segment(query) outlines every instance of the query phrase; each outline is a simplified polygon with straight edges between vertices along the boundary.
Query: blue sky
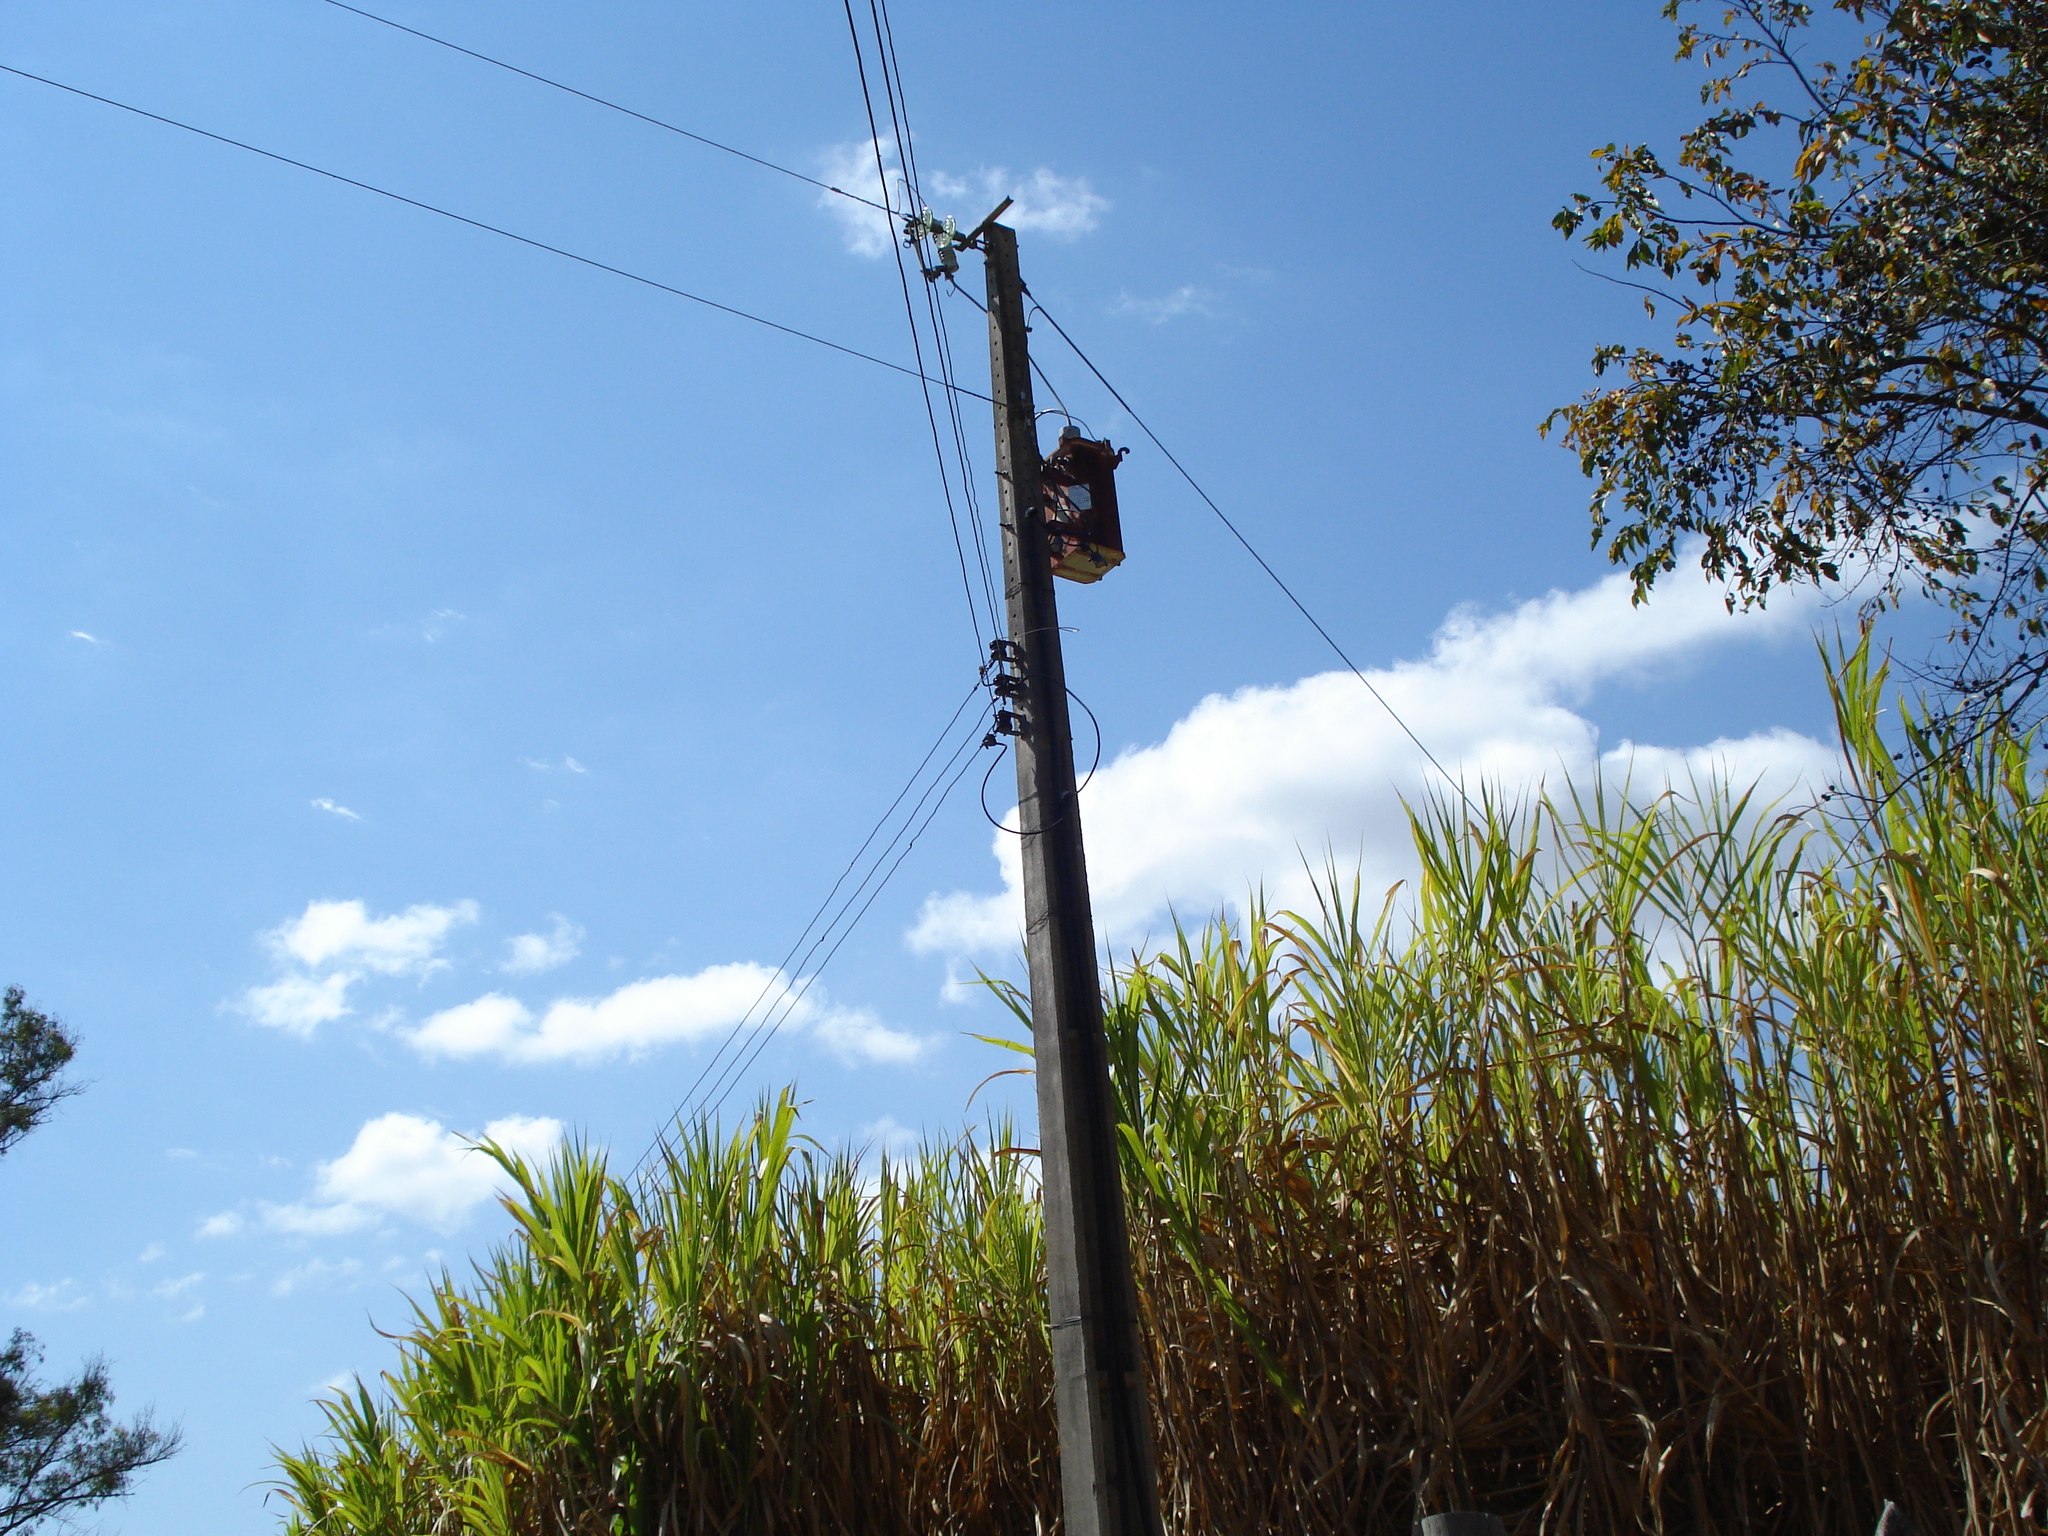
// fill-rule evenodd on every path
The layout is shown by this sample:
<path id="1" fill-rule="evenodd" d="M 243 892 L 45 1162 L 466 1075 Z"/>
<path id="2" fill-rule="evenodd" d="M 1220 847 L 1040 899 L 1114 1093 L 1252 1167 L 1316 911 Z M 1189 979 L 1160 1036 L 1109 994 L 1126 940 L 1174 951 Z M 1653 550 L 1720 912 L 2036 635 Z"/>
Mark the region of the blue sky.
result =
<path id="1" fill-rule="evenodd" d="M 382 1367 L 408 1291 L 500 1230 L 464 1136 L 487 1130 L 538 1150 L 567 1130 L 637 1155 L 747 1003 L 973 680 L 976 658 L 917 387 L 900 376 L 498 238 L 25 81 L 0 77 L 1 707 L 9 735 L 0 818 L 0 975 L 77 1028 L 86 1092 L 0 1165 L 0 1324 L 34 1329 L 58 1369 L 105 1350 L 125 1407 L 153 1402 L 190 1440 L 107 1524 L 175 1536 L 266 1530 L 267 1444 L 306 1436 L 320 1384 Z M 1648 333 L 1634 298 L 1582 272 L 1547 222 L 1610 139 L 1668 136 L 1697 105 L 1654 3 L 932 6 L 900 0 L 894 20 L 925 179 L 965 221 L 1019 188 L 1027 280 L 1447 763 L 1521 784 L 1602 760 L 1656 774 L 1720 762 L 1786 786 L 1827 770 L 1811 603 L 1736 622 L 1686 585 L 1635 612 L 1586 545 L 1583 482 L 1537 421 L 1584 388 L 1593 346 Z M 308 0 L 16 0 L 0 18 L 0 61 L 357 177 L 895 360 L 910 352 L 894 269 L 809 188 Z M 1033 343 L 1071 410 L 1133 452 L 1121 479 L 1129 562 L 1096 588 L 1062 588 L 1071 677 L 1102 723 L 1105 759 L 1086 812 L 1101 912 L 1122 944 L 1266 884 L 1298 892 L 1301 849 L 1329 849 L 1379 883 L 1404 873 L 1399 802 L 1427 785 L 1420 756 L 1043 325 Z M 726 1102 L 795 1080 L 821 1139 L 882 1139 L 959 1120 L 997 1015 L 958 979 L 1014 963 L 1000 842 L 973 801 L 973 772 Z M 382 0 L 385 13 L 814 174 L 842 164 L 867 133 L 842 13 L 815 0 L 733 6 Z M 985 380 L 979 315 L 947 300 L 964 378 Z M 985 407 L 966 418 L 987 495 Z"/>

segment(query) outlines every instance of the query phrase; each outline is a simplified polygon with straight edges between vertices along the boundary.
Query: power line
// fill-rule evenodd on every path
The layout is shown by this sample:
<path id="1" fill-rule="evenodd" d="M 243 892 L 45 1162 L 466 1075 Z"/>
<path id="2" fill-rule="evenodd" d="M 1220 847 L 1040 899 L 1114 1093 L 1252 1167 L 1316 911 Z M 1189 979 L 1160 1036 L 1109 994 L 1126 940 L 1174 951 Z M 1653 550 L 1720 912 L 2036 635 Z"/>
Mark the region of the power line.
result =
<path id="1" fill-rule="evenodd" d="M 738 1020 L 731 1025 L 681 1098 L 680 1105 L 689 1106 L 717 1073 L 722 1084 L 727 1076 L 725 1059 L 748 1027 L 765 1028 L 767 1024 L 754 1025 L 756 1013 L 767 1003 L 767 1018 L 772 1018 L 782 999 L 770 1000 L 778 981 L 793 971 L 801 971 L 820 948 L 844 924 L 840 943 L 866 910 L 865 904 L 849 923 L 843 922 L 848 912 L 874 879 L 875 873 L 898 847 L 906 831 L 930 798 L 931 785 L 919 796 L 900 826 L 886 838 L 871 860 L 868 852 L 896 818 L 899 809 L 925 779 L 927 769 L 952 736 L 964 713 L 982 689 L 978 679 L 956 706 L 930 746 L 847 861 L 778 964 L 772 976 Z M 833 917 L 826 920 L 846 883 L 865 862 L 868 867 Z M 961 749 L 958 745 L 932 780 L 935 785 L 958 757 Z M 636 1172 L 661 1144 L 659 1135 L 633 1167 Z M 979 732 L 983 723 L 980 713 L 974 717 L 973 730 Z M 685 1111 L 679 1107 L 675 1119 L 683 1119 Z M 788 1019 L 786 1010 L 776 1026 Z M 825 967 L 821 964 L 813 973 L 813 977 Z M 871 906 L 877 886 L 867 902 Z"/>
<path id="2" fill-rule="evenodd" d="M 336 8 L 721 151 L 843 197 L 894 218 L 896 212 L 890 205 L 887 173 L 881 161 L 881 140 L 850 0 L 846 10 L 860 74 L 883 200 L 879 203 L 716 140 L 565 83 L 340 0 L 324 0 Z M 942 317 L 933 296 L 926 295 L 960 472 L 962 496 L 966 499 L 990 632 L 999 627 L 993 579 L 953 384 L 955 375 Z M 869 3 L 895 142 L 906 172 L 906 189 L 916 201 L 921 194 L 901 72 L 886 6 Z M 937 423 L 928 385 L 923 391 L 978 654 L 982 648 L 982 626 Z M 910 325 L 918 377 L 927 379 L 919 331 L 899 248 L 896 259 Z"/>
<path id="3" fill-rule="evenodd" d="M 1250 541 L 1116 389 L 1035 296 L 1031 296 L 1033 306 L 1143 432 L 1311 626 L 1427 760 L 1469 806 L 1462 783 L 1454 777 Z"/>
<path id="4" fill-rule="evenodd" d="M 887 0 L 868 0 L 877 53 L 901 160 L 907 180 L 906 189 L 920 211 L 925 207 L 912 123 Z M 949 390 L 946 399 L 960 478 L 967 503 L 991 634 L 1002 629 L 1000 600 L 974 485 L 976 479 L 957 397 Z M 944 315 L 933 288 L 932 269 L 926 258 L 931 233 L 928 223 L 915 226 L 916 247 L 925 276 L 925 306 L 941 377 L 951 382 L 958 377 Z"/>
<path id="5" fill-rule="evenodd" d="M 929 386 L 921 387 L 934 452 L 974 636 L 977 662 L 985 655 L 980 615 L 968 563 L 936 413 Z M 889 196 L 887 170 L 865 63 L 864 52 L 850 0 L 843 1 L 868 123 L 878 183 L 885 199 Z M 916 364 L 921 377 L 925 371 L 923 344 L 910 289 L 903 246 L 891 228 L 889 235 Z M 892 128 L 900 135 L 903 131 L 895 116 L 894 95 L 891 99 Z M 942 357 L 940 364 L 940 378 L 950 380 L 950 370 Z M 989 616 L 992 634 L 995 623 L 993 611 Z"/>
<path id="6" fill-rule="evenodd" d="M 783 1005 L 781 1014 L 765 1022 L 757 1031 L 750 1050 L 734 1061 L 704 1096 L 687 1111 L 688 1118 L 699 1118 L 718 1107 L 738 1080 L 764 1052 L 768 1043 L 799 1007 L 811 986 L 827 967 L 889 883 L 976 760 L 971 734 L 947 761 L 948 770 L 959 764 L 941 788 L 935 780 L 913 810 L 913 817 L 929 803 L 922 821 L 903 839 L 892 863 L 883 871 L 878 861 L 868 878 L 874 881 L 876 870 L 881 872 L 858 910 L 846 919 L 829 949 Z M 841 916 L 867 885 L 865 880 L 849 898 Z M 824 942 L 830 931 L 813 944 L 812 954 Z"/>
<path id="7" fill-rule="evenodd" d="M 975 475 L 958 393 L 949 389 L 943 396 L 947 407 L 957 462 L 967 504 L 969 525 L 974 543 L 984 597 L 992 632 L 1001 627 L 999 616 L 1004 605 L 998 595 L 984 523 L 975 488 Z M 944 306 L 940 302 L 933 283 L 926 283 L 926 303 L 938 342 L 938 355 L 941 377 L 950 382 L 957 377 Z"/>
<path id="8" fill-rule="evenodd" d="M 2 63 L 2 71 L 329 179 L 509 240 L 590 267 L 913 378 L 989 401 L 990 397 L 964 387 L 929 378 L 918 369 L 908 367 L 575 252 L 221 134 Z"/>
<path id="9" fill-rule="evenodd" d="M 925 769 L 950 736 L 962 713 L 979 691 L 979 682 L 965 695 L 900 790 L 894 796 L 836 878 L 775 969 L 776 978 L 788 972 L 800 953 L 806 953 L 804 946 L 874 842 L 924 775 Z M 686 1103 L 693 1097 L 718 1066 L 723 1055 L 775 987 L 771 979 L 728 1032 L 682 1097 Z M 887 856 L 901 830 L 885 843 L 876 863 Z"/>
<path id="10" fill-rule="evenodd" d="M 720 151 L 885 213 L 891 211 L 858 195 L 753 154 L 583 90 L 339 0 L 323 0 L 334 7 L 560 91 Z"/>

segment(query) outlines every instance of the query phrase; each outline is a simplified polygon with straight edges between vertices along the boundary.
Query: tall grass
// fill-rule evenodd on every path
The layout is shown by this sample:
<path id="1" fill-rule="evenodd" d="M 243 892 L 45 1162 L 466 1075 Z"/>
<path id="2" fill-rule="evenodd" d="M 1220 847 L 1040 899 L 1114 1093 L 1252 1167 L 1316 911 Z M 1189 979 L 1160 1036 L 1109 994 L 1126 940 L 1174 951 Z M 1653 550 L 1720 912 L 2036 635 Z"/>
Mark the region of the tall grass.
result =
<path id="1" fill-rule="evenodd" d="M 1211 926 L 1113 976 L 1109 1014 L 1169 1525 L 1192 1532 L 1406 1533 L 1417 1512 L 1490 1508 L 1521 1536 L 1542 1532 L 1867 1534 L 1892 1498 L 1928 1533 L 2042 1530 L 2048 1502 L 2048 1086 L 2043 1023 L 2048 812 L 2023 741 L 1990 738 L 1949 753 L 1907 721 L 1890 747 L 1878 733 L 1882 676 L 1852 656 L 1836 680 L 1847 775 L 1832 816 L 1781 817 L 1727 792 L 1426 808 L 1414 823 L 1424 876 L 1412 901 L 1370 905 L 1333 887 L 1320 910 Z M 934 1532 L 1026 1536 L 1058 1525 L 1033 1159 L 997 1124 L 872 1171 L 804 1141 L 786 1096 L 730 1135 L 687 1127 L 652 1181 L 624 1183 L 587 1147 L 516 1175 L 515 1236 L 465 1280 L 434 1287 L 383 1385 L 332 1400 L 326 1441 L 281 1463 L 294 1533 Z"/>

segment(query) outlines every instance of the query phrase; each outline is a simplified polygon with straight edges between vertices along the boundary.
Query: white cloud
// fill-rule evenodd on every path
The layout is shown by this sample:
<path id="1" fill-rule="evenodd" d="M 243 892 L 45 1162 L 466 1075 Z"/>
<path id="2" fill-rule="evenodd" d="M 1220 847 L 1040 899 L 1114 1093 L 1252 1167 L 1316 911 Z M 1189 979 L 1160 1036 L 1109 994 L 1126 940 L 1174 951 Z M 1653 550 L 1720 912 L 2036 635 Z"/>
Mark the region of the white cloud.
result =
<path id="1" fill-rule="evenodd" d="M 261 1206 L 262 1221 L 273 1230 L 306 1236 L 337 1235 L 370 1226 L 382 1218 L 396 1216 L 450 1232 L 504 1186 L 503 1170 L 469 1139 L 448 1131 L 436 1121 L 394 1112 L 364 1123 L 345 1154 L 318 1167 L 313 1198 L 296 1204 Z M 554 1119 L 511 1116 L 488 1123 L 478 1139 L 496 1142 L 530 1160 L 545 1158 L 561 1140 L 564 1127 Z"/>
<path id="2" fill-rule="evenodd" d="M 1016 230 L 1033 232 L 1071 241 L 1096 228 L 1099 216 L 1112 206 L 1082 178 L 1062 176 L 1042 166 L 1026 177 L 1015 177 L 1005 168 L 983 168 L 962 177 L 939 172 L 932 175 L 929 182 L 934 196 L 966 200 L 959 215 L 964 225 L 980 218 L 1006 196 L 1016 200 L 1000 221 Z"/>
<path id="3" fill-rule="evenodd" d="M 311 901 L 300 916 L 261 936 L 284 973 L 274 982 L 248 989 L 235 1006 L 259 1023 L 310 1036 L 319 1025 L 350 1014 L 349 989 L 368 974 L 423 976 L 446 966 L 438 955 L 451 929 L 477 921 L 478 905 L 469 899 L 446 906 L 419 904 L 389 917 L 371 917 L 362 901 Z"/>
<path id="4" fill-rule="evenodd" d="M 821 157 L 821 180 L 867 202 L 895 205 L 899 200 L 900 165 L 893 138 L 870 139 L 834 146 Z M 839 222 L 847 250 L 855 254 L 872 257 L 886 254 L 898 235 L 895 221 L 878 207 L 870 207 L 831 192 L 821 193 L 820 204 Z M 885 198 L 876 163 L 878 146 L 888 185 L 888 194 Z"/>
<path id="5" fill-rule="evenodd" d="M 964 231 L 1006 197 L 1015 199 L 1001 221 L 1013 228 L 1069 241 L 1091 231 L 1111 205 L 1082 178 L 1063 176 L 1043 166 L 1020 178 L 1004 167 L 982 168 L 960 176 L 936 170 L 925 178 L 930 197 L 954 204 L 938 211 L 958 218 Z M 821 180 L 872 203 L 903 204 L 901 163 L 893 137 L 836 145 L 821 158 Z M 840 224 L 848 251 L 871 257 L 885 255 L 900 235 L 897 221 L 881 211 L 827 191 L 819 202 Z M 888 190 L 886 197 L 876 163 L 878 147 Z"/>
<path id="6" fill-rule="evenodd" d="M 104 643 L 100 638 L 88 632 L 80 630 L 73 630 L 68 633 L 70 637 L 79 639 L 93 645 L 99 645 Z"/>
<path id="7" fill-rule="evenodd" d="M 1157 325 L 1188 314 L 1209 315 L 1216 295 L 1195 285 L 1184 285 L 1168 294 L 1150 299 L 1123 294 L 1112 308 L 1112 313 L 1133 315 Z"/>
<path id="8" fill-rule="evenodd" d="M 336 964 L 384 974 L 421 973 L 435 966 L 437 952 L 452 928 L 476 921 L 477 903 L 465 900 L 446 907 L 422 903 L 390 917 L 371 918 L 361 900 L 310 902 L 304 914 L 265 936 L 278 954 L 309 967 Z"/>
<path id="9" fill-rule="evenodd" d="M 312 807 L 350 821 L 361 821 L 360 814 L 345 806 L 341 805 L 327 797 L 317 797 L 310 801 Z"/>
<path id="10" fill-rule="evenodd" d="M 709 967 L 691 975 L 668 975 L 630 983 L 603 997 L 558 999 L 539 1016 L 513 996 L 495 992 L 433 1015 L 407 1037 L 423 1055 L 464 1059 L 490 1055 L 514 1063 L 573 1061 L 584 1063 L 639 1055 L 671 1044 L 693 1045 L 734 1027 L 758 1028 L 772 1017 L 786 1017 L 786 1027 L 810 1030 L 821 1045 L 844 1062 L 906 1063 L 922 1054 L 927 1042 L 883 1025 L 870 1012 L 830 1007 L 820 988 L 793 983 L 776 970 L 748 961 Z"/>
<path id="11" fill-rule="evenodd" d="M 142 1264 L 150 1264 L 164 1257 L 167 1250 L 162 1242 L 153 1242 L 148 1245 L 138 1254 L 136 1262 Z"/>
<path id="12" fill-rule="evenodd" d="M 907 1064 L 922 1056 L 928 1043 L 919 1037 L 887 1027 L 868 1009 L 829 1010 L 820 1014 L 813 1025 L 813 1035 L 829 1051 L 845 1063 Z"/>
<path id="13" fill-rule="evenodd" d="M 1235 904 L 1260 884 L 1282 905 L 1307 899 L 1308 865 L 1332 856 L 1378 890 L 1412 874 L 1413 859 L 1403 805 L 1446 787 L 1387 713 L 1347 671 L 1205 698 L 1158 743 L 1126 752 L 1098 771 L 1083 796 L 1095 912 L 1108 940 L 1121 948 L 1141 941 L 1176 910 L 1197 916 Z M 1766 613 L 1730 616 L 1709 585 L 1673 583 L 1648 605 L 1632 607 L 1627 578 L 1618 574 L 1579 592 L 1556 592 L 1493 617 L 1461 609 L 1440 628 L 1428 658 L 1369 672 L 1373 685 L 1453 774 L 1473 788 L 1485 781 L 1523 790 L 1566 776 L 1629 775 L 1637 787 L 1718 769 L 1739 785 L 1760 778 L 1767 796 L 1825 782 L 1835 758 L 1820 742 L 1783 729 L 1681 749 L 1626 744 L 1602 755 L 1595 726 L 1569 706 L 1596 684 L 1736 638 L 1758 638 L 1804 627 L 1814 599 L 1785 601 Z M 993 840 L 1005 887 L 1001 893 L 948 892 L 930 897 L 908 937 L 913 949 L 954 955 L 1014 949 L 1022 928 L 1017 838 L 1001 832 Z"/>
<path id="14" fill-rule="evenodd" d="M 516 936 L 508 941 L 508 956 L 500 969 L 512 974 L 537 974 L 559 967 L 579 956 L 584 931 L 559 914 L 552 914 L 551 929 L 548 934 L 530 933 Z"/>
<path id="15" fill-rule="evenodd" d="M 239 1233 L 245 1225 L 245 1218 L 237 1211 L 226 1211 L 205 1218 L 196 1230 L 196 1236 L 203 1238 L 226 1237 Z"/>
<path id="16" fill-rule="evenodd" d="M 351 973 L 339 972 L 318 978 L 294 973 L 270 985 L 250 988 L 242 998 L 241 1009 L 259 1023 L 308 1036 L 321 1024 L 349 1014 L 346 992 L 354 977 Z"/>
<path id="17" fill-rule="evenodd" d="M 164 1280 L 152 1288 L 152 1294 L 163 1299 L 173 1299 L 192 1289 L 205 1279 L 205 1272 L 194 1272 L 175 1279 Z"/>
<path id="18" fill-rule="evenodd" d="M 789 991 L 779 973 L 760 965 L 744 962 L 714 966 L 689 976 L 671 975 L 633 982 L 597 999 L 557 999 L 539 1019 L 518 1000 L 495 993 L 433 1016 L 409 1038 L 424 1054 L 463 1057 L 491 1054 L 515 1061 L 593 1060 L 642 1053 L 659 1045 L 694 1043 L 749 1018 L 756 1024 L 787 999 Z"/>

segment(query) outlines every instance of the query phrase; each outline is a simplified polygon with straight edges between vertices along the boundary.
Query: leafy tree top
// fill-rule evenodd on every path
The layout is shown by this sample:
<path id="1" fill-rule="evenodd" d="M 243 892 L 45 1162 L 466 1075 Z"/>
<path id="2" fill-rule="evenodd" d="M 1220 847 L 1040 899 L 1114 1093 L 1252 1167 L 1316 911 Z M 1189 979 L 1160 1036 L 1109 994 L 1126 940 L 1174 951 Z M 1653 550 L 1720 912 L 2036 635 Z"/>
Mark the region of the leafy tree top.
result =
<path id="1" fill-rule="evenodd" d="M 59 1022 L 26 1004 L 23 989 L 10 985 L 0 996 L 0 1155 L 6 1152 L 42 1120 L 56 1102 L 78 1091 L 75 1086 L 61 1082 L 59 1077 L 75 1055 L 74 1042 Z"/>
<path id="2" fill-rule="evenodd" d="M 1677 56 L 1707 63 L 1706 120 L 1682 138 L 1675 166 L 1642 144 L 1601 148 L 1602 192 L 1575 196 L 1553 223 L 1644 276 L 1647 308 L 1676 313 L 1669 349 L 1601 347 L 1595 374 L 1620 378 L 1550 417 L 1593 480 L 1593 542 L 1633 574 L 1638 601 L 1678 563 L 1681 540 L 1699 538 L 1701 566 L 1725 586 L 1731 606 L 1761 604 L 1779 585 L 1851 581 L 1879 608 L 1916 589 L 1942 597 L 1954 611 L 1953 650 L 1936 671 L 1968 708 L 2018 709 L 2048 678 L 2048 470 L 2042 459 L 2048 400 L 2048 0 L 1838 0 L 1832 9 L 1870 29 L 1850 63 L 1808 62 L 1815 9 L 1785 0 L 1735 0 L 1714 24 L 1682 24 Z M 1664 14 L 1678 20 L 1694 0 L 1669 0 Z"/>

